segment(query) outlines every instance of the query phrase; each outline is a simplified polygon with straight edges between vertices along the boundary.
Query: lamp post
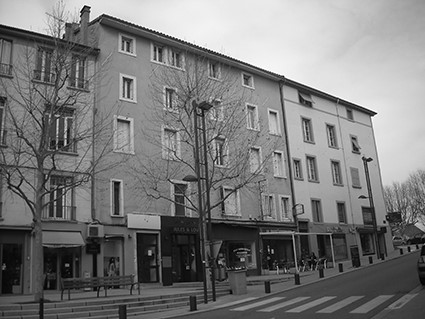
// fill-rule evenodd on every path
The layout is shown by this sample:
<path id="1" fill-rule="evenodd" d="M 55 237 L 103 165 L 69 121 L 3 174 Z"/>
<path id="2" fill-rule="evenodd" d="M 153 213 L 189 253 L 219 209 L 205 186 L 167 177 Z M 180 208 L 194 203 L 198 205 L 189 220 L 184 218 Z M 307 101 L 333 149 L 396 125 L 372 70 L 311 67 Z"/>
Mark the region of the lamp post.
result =
<path id="1" fill-rule="evenodd" d="M 204 303 L 208 303 L 207 288 L 207 270 L 206 241 L 208 244 L 209 250 L 208 267 L 211 271 L 211 279 L 212 297 L 213 301 L 216 301 L 216 293 L 214 275 L 215 266 L 213 252 L 212 229 L 211 220 L 210 197 L 210 191 L 208 165 L 208 153 L 206 132 L 205 113 L 207 111 L 213 107 L 213 105 L 205 101 L 198 104 L 195 100 L 192 103 L 194 115 L 194 128 L 195 150 L 195 166 L 196 176 L 187 176 L 182 180 L 192 182 L 196 181 L 198 188 L 199 226 L 201 246 L 201 253 L 203 273 Z M 198 117 L 202 117 L 202 152 L 200 147 L 198 129 Z M 204 180 L 205 198 L 205 206 L 203 200 L 202 189 L 203 191 L 202 182 Z M 204 169 L 202 175 L 201 164 L 201 157 Z M 200 110 L 200 115 L 198 112 Z"/>
<path id="2" fill-rule="evenodd" d="M 372 220 L 374 236 L 375 240 L 377 257 L 378 259 L 381 257 L 379 241 L 378 234 L 376 217 L 371 186 L 370 180 L 370 176 L 368 167 L 368 163 L 374 160 L 370 157 L 366 158 L 367 157 L 363 156 L 362 159 L 364 166 L 368 195 L 368 197 L 367 197 L 363 195 L 359 196 L 359 199 L 364 199 L 368 198 L 369 200 L 369 205 L 370 207 Z"/>

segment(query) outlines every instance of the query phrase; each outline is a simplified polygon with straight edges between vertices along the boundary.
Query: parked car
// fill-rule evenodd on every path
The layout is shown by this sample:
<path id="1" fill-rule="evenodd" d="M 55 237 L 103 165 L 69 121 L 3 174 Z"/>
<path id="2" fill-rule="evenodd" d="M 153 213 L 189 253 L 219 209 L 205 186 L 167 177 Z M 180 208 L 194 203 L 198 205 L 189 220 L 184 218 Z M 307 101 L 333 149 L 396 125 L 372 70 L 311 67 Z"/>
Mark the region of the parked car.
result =
<path id="1" fill-rule="evenodd" d="M 422 238 L 422 234 L 418 234 L 414 235 L 411 239 L 410 237 L 407 241 L 408 246 L 409 245 L 414 245 L 423 243 Z"/>
<path id="2" fill-rule="evenodd" d="M 425 245 L 423 245 L 421 249 L 421 254 L 418 260 L 417 267 L 418 271 L 419 279 L 422 285 L 425 285 Z"/>
<path id="3" fill-rule="evenodd" d="M 398 236 L 393 236 L 392 241 L 394 246 L 398 246 L 406 244 L 405 243 L 405 242 L 402 237 Z"/>

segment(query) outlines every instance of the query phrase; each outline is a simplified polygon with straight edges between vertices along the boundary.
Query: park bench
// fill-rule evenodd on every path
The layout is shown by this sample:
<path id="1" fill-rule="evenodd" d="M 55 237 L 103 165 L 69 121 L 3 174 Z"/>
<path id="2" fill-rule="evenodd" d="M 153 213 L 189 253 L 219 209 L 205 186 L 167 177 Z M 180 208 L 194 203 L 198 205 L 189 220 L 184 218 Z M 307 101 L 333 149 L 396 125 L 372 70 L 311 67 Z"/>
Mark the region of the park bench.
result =
<path id="1" fill-rule="evenodd" d="M 137 284 L 139 296 L 140 294 L 140 287 L 139 283 L 134 281 L 134 275 L 125 275 L 121 276 L 100 277 L 88 278 L 61 278 L 61 300 L 63 300 L 63 294 L 65 290 L 68 290 L 68 300 L 70 300 L 70 291 L 74 289 L 84 289 L 88 288 L 97 290 L 97 297 L 99 297 L 100 288 L 104 287 L 103 288 L 105 292 L 105 297 L 107 297 L 107 292 L 108 288 L 113 287 L 126 286 L 130 286 L 130 294 L 132 294 L 133 288 Z"/>

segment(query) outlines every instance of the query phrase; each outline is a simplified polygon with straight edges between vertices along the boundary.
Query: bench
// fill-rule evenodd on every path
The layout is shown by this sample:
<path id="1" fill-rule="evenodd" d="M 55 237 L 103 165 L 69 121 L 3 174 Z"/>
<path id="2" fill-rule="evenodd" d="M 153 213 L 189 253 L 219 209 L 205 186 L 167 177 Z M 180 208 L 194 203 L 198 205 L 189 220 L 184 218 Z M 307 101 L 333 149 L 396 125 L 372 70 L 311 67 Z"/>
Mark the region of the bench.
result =
<path id="1" fill-rule="evenodd" d="M 61 278 L 61 300 L 63 300 L 63 294 L 65 290 L 68 290 L 68 300 L 70 300 L 70 293 L 71 289 L 83 289 L 87 288 L 92 289 L 92 288 L 97 290 L 97 297 L 99 297 L 100 288 L 103 287 L 105 292 L 105 297 L 107 297 L 107 291 L 109 287 L 122 286 L 130 286 L 130 294 L 132 294 L 133 288 L 137 284 L 139 296 L 140 294 L 140 287 L 139 283 L 134 281 L 134 275 L 124 275 L 122 276 L 101 277 L 87 278 Z"/>

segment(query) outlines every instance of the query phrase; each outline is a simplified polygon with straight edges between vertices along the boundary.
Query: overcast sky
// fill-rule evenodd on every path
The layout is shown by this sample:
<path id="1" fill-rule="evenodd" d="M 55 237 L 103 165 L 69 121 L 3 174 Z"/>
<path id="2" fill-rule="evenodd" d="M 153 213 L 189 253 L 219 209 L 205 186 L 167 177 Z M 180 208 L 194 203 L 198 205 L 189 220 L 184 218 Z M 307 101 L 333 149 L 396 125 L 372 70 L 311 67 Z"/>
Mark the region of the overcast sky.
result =
<path id="1" fill-rule="evenodd" d="M 396 181 L 402 182 L 414 171 L 425 168 L 425 104 L 422 100 L 425 95 L 425 0 L 122 0 L 118 1 L 92 0 L 65 0 L 67 9 L 76 16 L 84 5 L 91 6 L 91 20 L 104 13 L 196 44 L 279 74 L 312 87 L 370 109 L 378 113 L 373 119 L 377 147 L 384 186 Z M 47 12 L 51 12 L 56 0 L 0 0 L 0 23 L 37 32 L 46 33 Z"/>

